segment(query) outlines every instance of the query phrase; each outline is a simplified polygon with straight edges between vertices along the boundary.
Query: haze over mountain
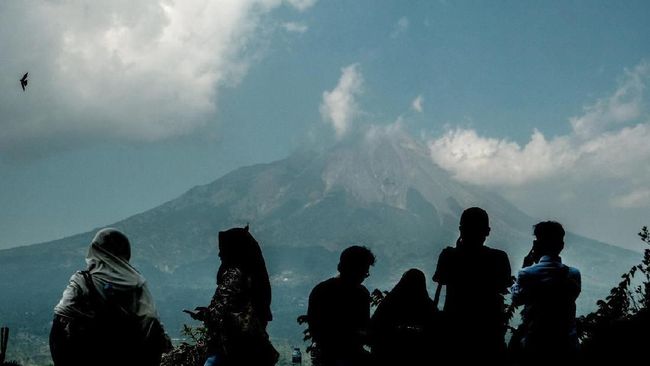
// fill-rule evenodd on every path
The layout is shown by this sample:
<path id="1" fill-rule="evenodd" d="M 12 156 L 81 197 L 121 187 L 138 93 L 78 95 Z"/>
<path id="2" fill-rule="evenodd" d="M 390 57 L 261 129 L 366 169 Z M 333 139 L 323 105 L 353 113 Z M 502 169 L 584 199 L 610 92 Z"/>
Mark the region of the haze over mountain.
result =
<path id="1" fill-rule="evenodd" d="M 378 261 L 367 282 L 369 288 L 390 289 L 406 268 L 418 267 L 431 277 L 439 251 L 455 242 L 459 217 L 464 207 L 479 206 L 489 211 L 492 230 L 488 245 L 507 250 L 514 272 L 531 245 L 531 227 L 536 221 L 497 195 L 472 186 L 460 184 L 432 162 L 425 146 L 401 131 L 399 126 L 371 127 L 358 139 L 345 141 L 323 152 L 298 152 L 283 160 L 240 168 L 209 184 L 195 187 L 179 197 L 150 210 L 110 225 L 124 231 L 133 244 L 133 261 L 148 279 L 164 321 L 172 336 L 177 336 L 182 322 L 190 322 L 180 310 L 208 303 L 215 287 L 214 280 L 217 267 L 216 238 L 219 230 L 250 224 L 252 233 L 262 245 L 272 279 L 274 319 L 270 326 L 271 336 L 299 342 L 302 334 L 294 319 L 305 312 L 306 296 L 316 283 L 334 274 L 340 250 L 352 244 L 365 244 L 377 254 Z M 42 336 L 47 334 L 53 308 L 72 273 L 84 267 L 85 251 L 95 231 L 91 231 L 55 241 L 0 251 L 0 320 L 20 332 Z M 579 312 L 592 310 L 596 299 L 605 295 L 621 273 L 638 260 L 639 254 L 568 233 L 564 260 L 582 270 L 584 291 L 579 300 Z"/>

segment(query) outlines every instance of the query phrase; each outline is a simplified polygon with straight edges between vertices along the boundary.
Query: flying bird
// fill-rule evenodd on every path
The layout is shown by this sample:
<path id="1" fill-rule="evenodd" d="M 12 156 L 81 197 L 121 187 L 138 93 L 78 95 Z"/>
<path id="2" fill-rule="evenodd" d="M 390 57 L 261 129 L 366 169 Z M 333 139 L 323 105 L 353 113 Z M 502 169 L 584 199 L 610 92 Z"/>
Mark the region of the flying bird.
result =
<path id="1" fill-rule="evenodd" d="M 28 83 L 27 76 L 28 78 L 28 72 L 24 74 L 24 75 L 20 80 L 21 86 L 23 90 L 24 92 L 26 87 Z"/>

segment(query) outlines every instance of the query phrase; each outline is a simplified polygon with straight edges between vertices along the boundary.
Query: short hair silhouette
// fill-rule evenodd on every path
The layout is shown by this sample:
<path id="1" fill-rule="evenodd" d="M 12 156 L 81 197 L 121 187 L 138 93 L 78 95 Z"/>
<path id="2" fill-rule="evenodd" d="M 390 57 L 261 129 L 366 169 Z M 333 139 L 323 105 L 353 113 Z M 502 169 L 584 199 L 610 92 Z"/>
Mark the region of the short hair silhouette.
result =
<path id="1" fill-rule="evenodd" d="M 462 214 L 460 220 L 460 227 L 468 229 L 489 229 L 489 219 L 488 215 L 486 211 L 478 207 L 472 207 L 465 210 Z"/>
<path id="2" fill-rule="evenodd" d="M 533 226 L 534 230 L 534 234 L 537 240 L 536 248 L 541 254 L 558 255 L 564 249 L 564 241 L 565 231 L 560 223 L 553 221 L 543 221 Z"/>
<path id="3" fill-rule="evenodd" d="M 376 261 L 375 255 L 365 246 L 358 246 L 354 245 L 343 250 L 340 256 L 340 260 L 338 266 L 338 272 L 353 272 L 365 267 L 374 265 Z"/>

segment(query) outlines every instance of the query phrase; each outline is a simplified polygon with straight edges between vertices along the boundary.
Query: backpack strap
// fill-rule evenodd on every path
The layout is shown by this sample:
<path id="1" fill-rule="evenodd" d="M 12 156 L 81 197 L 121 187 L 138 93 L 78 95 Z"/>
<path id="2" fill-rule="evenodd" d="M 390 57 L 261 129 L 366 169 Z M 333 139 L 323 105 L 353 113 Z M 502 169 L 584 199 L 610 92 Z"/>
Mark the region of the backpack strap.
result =
<path id="1" fill-rule="evenodd" d="M 91 302 L 96 304 L 97 305 L 102 303 L 102 297 L 96 287 L 93 280 L 92 281 L 92 276 L 88 270 L 79 271 L 79 273 L 83 276 L 87 289 L 88 287 Z"/>

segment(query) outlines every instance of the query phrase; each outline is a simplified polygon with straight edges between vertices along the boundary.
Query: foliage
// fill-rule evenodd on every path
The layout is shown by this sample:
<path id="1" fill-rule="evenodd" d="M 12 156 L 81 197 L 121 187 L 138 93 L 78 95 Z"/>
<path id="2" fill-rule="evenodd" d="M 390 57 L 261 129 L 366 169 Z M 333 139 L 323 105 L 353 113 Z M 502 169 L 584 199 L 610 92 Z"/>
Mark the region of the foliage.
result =
<path id="1" fill-rule="evenodd" d="M 645 248 L 642 263 L 632 267 L 629 271 L 621 276 L 622 280 L 616 287 L 612 289 L 606 299 L 597 302 L 598 309 L 594 312 L 578 319 L 578 329 L 583 348 L 585 361 L 597 360 L 614 355 L 621 362 L 627 359 L 633 360 L 645 351 L 649 338 L 647 330 L 650 323 L 650 248 Z M 650 245 L 650 233 L 647 227 L 643 227 L 639 235 L 643 242 Z"/>
<path id="2" fill-rule="evenodd" d="M 578 319 L 579 330 L 581 339 L 585 342 L 595 335 L 603 327 L 615 322 L 630 320 L 650 305 L 650 247 L 644 250 L 643 259 L 641 263 L 632 267 L 629 271 L 621 276 L 622 280 L 617 286 L 612 289 L 605 300 L 598 300 L 597 305 L 598 309 L 594 312 Z M 643 227 L 639 235 L 642 241 L 650 246 L 650 233 L 647 227 Z M 639 272 L 642 276 L 635 277 Z"/>
<path id="3" fill-rule="evenodd" d="M 207 356 L 207 330 L 204 326 L 194 327 L 183 325 L 183 334 L 186 338 L 186 340 L 182 342 L 170 352 L 164 355 L 161 362 L 161 366 L 203 366 L 204 363 Z"/>

